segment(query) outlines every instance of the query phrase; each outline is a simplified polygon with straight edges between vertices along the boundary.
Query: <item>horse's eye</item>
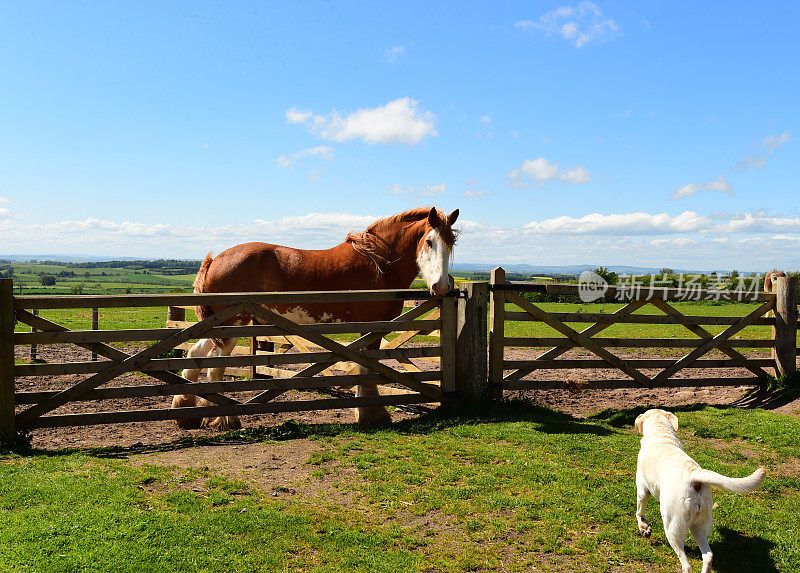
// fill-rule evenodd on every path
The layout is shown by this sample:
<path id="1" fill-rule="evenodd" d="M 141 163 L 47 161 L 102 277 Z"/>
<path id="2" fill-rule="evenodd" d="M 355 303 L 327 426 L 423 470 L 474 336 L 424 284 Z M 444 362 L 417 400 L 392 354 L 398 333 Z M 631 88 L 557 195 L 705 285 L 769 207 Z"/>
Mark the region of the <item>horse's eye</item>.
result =
<path id="1" fill-rule="evenodd" d="M 432 247 L 433 245 L 433 243 L 431 239 L 427 239 L 426 242 L 426 243 L 428 247 Z"/>

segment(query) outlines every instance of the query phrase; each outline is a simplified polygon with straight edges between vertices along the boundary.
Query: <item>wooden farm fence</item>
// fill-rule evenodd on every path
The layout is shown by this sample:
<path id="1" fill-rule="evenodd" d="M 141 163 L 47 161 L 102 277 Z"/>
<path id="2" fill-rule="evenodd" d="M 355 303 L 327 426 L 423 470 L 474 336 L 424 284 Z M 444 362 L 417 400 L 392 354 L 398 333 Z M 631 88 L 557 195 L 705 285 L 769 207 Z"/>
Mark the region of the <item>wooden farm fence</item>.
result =
<path id="1" fill-rule="evenodd" d="M 233 349 L 233 355 L 254 355 L 268 353 L 284 354 L 295 349 L 300 352 L 322 351 L 323 349 L 296 335 L 286 334 L 277 336 L 249 336 L 249 347 L 237 346 Z M 398 348 L 416 336 L 426 336 L 439 338 L 441 334 L 439 329 L 430 329 L 405 331 L 390 339 L 386 333 L 380 340 L 380 349 L 393 349 Z M 225 370 L 228 375 L 251 376 L 265 375 L 279 378 L 293 377 L 294 371 L 274 367 L 254 365 L 248 368 L 236 367 Z M 168 306 L 167 313 L 166 328 L 185 329 L 197 322 L 186 320 L 186 311 L 195 309 L 189 306 Z M 340 362 L 320 372 L 325 376 L 334 376 L 337 369 L 346 373 L 355 374 L 359 366 L 351 362 Z M 421 371 L 415 363 L 409 359 L 398 356 L 394 358 L 408 371 Z M 425 317 L 428 322 L 440 319 L 440 308 L 435 308 Z M 424 301 L 415 300 L 405 300 L 403 312 L 414 308 Z M 185 342 L 175 348 L 183 352 L 191 348 L 192 342 Z M 419 357 L 420 361 L 439 362 L 439 357 Z"/>
<path id="2" fill-rule="evenodd" d="M 20 429 L 296 411 L 441 402 L 446 396 L 458 391 L 456 383 L 457 316 L 464 317 L 464 305 L 455 290 L 443 297 L 433 297 L 423 290 L 340 291 L 334 292 L 138 295 L 94 296 L 13 296 L 13 281 L 0 279 L 0 434 L 10 438 Z M 188 306 L 197 304 L 223 306 L 222 310 L 205 319 L 182 328 L 102 330 L 72 330 L 35 314 L 35 310 Z M 298 324 L 264 307 L 277 304 L 353 302 L 365 303 L 414 299 L 421 303 L 389 321 L 311 324 Z M 163 357 L 167 352 L 191 340 L 208 337 L 262 337 L 289 336 L 297 348 L 308 345 L 301 353 L 254 353 L 221 357 L 187 358 Z M 66 413 L 57 411 L 67 403 L 161 397 L 186 393 L 205 397 L 213 406 L 173 409 L 161 406 L 150 409 L 107 410 Z M 76 345 L 104 357 L 98 361 L 15 364 L 14 347 L 33 344 L 42 345 L 61 344 Z M 341 397 L 277 402 L 273 399 L 289 390 L 309 390 L 333 387 L 351 387 L 361 384 L 390 385 L 400 389 L 392 395 L 365 397 Z M 188 368 L 223 367 L 248 368 L 251 374 L 267 367 L 282 377 L 260 377 L 193 384 L 172 371 Z M 15 387 L 15 378 L 71 375 L 71 385 L 57 391 L 23 391 Z M 400 347 L 416 333 L 441 330 L 441 339 L 437 345 Z M 140 372 L 158 384 L 109 386 L 110 382 L 129 372 Z M 220 326 L 224 321 L 244 311 L 266 324 L 243 326 Z M 351 369 L 346 374 L 333 374 L 329 369 L 342 361 L 369 369 L 366 375 Z M 439 358 L 440 366 L 433 370 L 415 368 L 411 359 Z M 389 332 L 399 332 L 388 347 L 372 349 Z M 340 342 L 327 335 L 356 334 L 353 342 Z M 28 325 L 33 332 L 15 332 L 15 321 Z M 118 343 L 137 343 L 137 351 L 120 350 Z M 245 401 L 225 394 L 250 392 Z M 308 365 L 298 371 L 287 371 L 286 365 Z M 386 365 L 394 359 L 400 366 Z"/>
<path id="3" fill-rule="evenodd" d="M 751 292 L 741 294 L 731 291 L 639 287 L 606 287 L 604 298 L 622 300 L 625 304 L 613 313 L 547 312 L 521 295 L 526 292 L 560 295 L 581 295 L 581 285 L 508 283 L 501 267 L 492 271 L 490 287 L 489 383 L 495 394 L 503 389 L 592 388 L 644 388 L 757 384 L 774 371 L 776 376 L 794 373 L 796 369 L 797 343 L 797 278 L 777 278 L 777 293 Z M 695 300 L 730 300 L 757 303 L 758 307 L 742 317 L 684 315 L 670 301 L 688 299 Z M 595 335 L 619 323 L 646 325 L 681 325 L 693 336 L 685 338 L 602 338 Z M 546 325 L 559 336 L 507 337 L 509 321 L 536 321 Z M 685 348 L 688 352 L 678 357 L 631 358 L 611 349 L 638 348 L 656 349 Z M 712 368 L 730 372 L 747 370 L 748 376 L 713 377 L 676 377 L 685 369 Z M 772 325 L 772 337 L 758 339 L 739 338 L 737 334 L 752 325 Z M 563 369 L 579 369 L 580 380 L 563 380 L 564 376 L 542 379 L 542 374 Z M 519 359 L 508 356 L 508 348 L 540 349 L 534 357 Z M 737 350 L 746 348 L 772 349 L 770 357 L 749 357 Z M 622 374 L 622 378 L 606 379 L 591 375 L 599 369 L 612 369 Z M 591 358 L 561 357 L 574 349 L 591 354 Z M 719 334 L 712 334 L 701 325 L 721 325 L 725 327 Z M 657 314 L 633 314 L 638 310 L 648 306 L 657 310 Z M 576 323 L 593 323 L 581 331 L 569 326 Z M 723 354 L 723 358 L 702 358 L 713 351 Z"/>
<path id="4" fill-rule="evenodd" d="M 623 299 L 624 305 L 613 313 L 548 312 L 522 296 L 524 292 L 579 296 L 581 285 L 508 283 L 500 267 L 489 282 L 462 283 L 445 297 L 431 297 L 423 290 L 89 296 L 13 296 L 13 281 L 0 279 L 0 435 L 13 437 L 16 429 L 341 408 L 440 402 L 450 396 L 485 404 L 499 397 L 504 389 L 667 387 L 758 384 L 773 371 L 777 376 L 795 373 L 797 352 L 797 278 L 778 278 L 776 293 L 749 292 L 743 299 L 758 305 L 744 317 L 687 316 L 670 302 L 686 296 L 677 289 L 608 287 L 604 297 Z M 365 302 L 412 300 L 420 303 L 391 322 L 299 324 L 265 309 L 264 305 L 358 301 Z M 110 330 L 71 330 L 35 313 L 40 309 L 172 307 L 170 328 Z M 214 406 L 174 409 L 107 410 L 69 413 L 58 412 L 66 403 L 163 397 L 186 393 L 204 396 Z M 263 350 L 258 342 L 230 357 L 168 358 L 163 354 L 200 337 L 266 338 L 273 344 L 285 342 L 284 347 Z M 98 361 L 15 364 L 14 346 L 66 344 L 78 345 L 104 358 Z M 273 399 L 290 389 L 305 390 L 354 386 L 360 384 L 391 385 L 405 393 L 361 398 L 343 397 L 279 402 Z M 601 332 L 619 323 L 650 325 L 679 325 L 693 335 L 685 338 L 642 338 L 598 337 Z M 15 378 L 56 375 L 88 376 L 63 389 L 46 391 L 15 391 Z M 172 370 L 226 366 L 246 379 L 191 384 Z M 511 321 L 538 321 L 558 335 L 522 337 L 507 335 Z M 173 309 L 199 304 L 225 306 L 223 310 L 197 323 L 188 323 Z M 681 357 L 631 358 L 615 349 L 689 349 Z M 127 372 L 140 372 L 160 383 L 109 387 L 108 383 Z M 442 334 L 437 345 L 401 347 L 415 335 L 437 330 Z M 245 311 L 267 324 L 246 326 L 219 326 L 227 319 Z M 693 290 L 691 299 L 743 300 L 728 291 Z M 772 326 L 772 335 L 754 339 L 737 337 L 745 328 L 762 325 Z M 731 377 L 683 377 L 685 369 L 714 368 Z M 441 363 L 437 371 L 418 368 L 411 359 L 436 359 Z M 511 355 L 510 348 L 540 349 L 537 356 L 520 359 Z M 111 344 L 135 342 L 151 344 L 131 353 Z M 623 377 L 608 380 L 592 375 L 602 369 L 619 371 Z M 356 332 L 356 340 L 345 344 L 327 336 Z M 580 381 L 551 374 L 566 369 L 580 371 Z M 770 356 L 750 356 L 739 349 L 770 349 Z M 29 325 L 33 332 L 14 332 L 16 321 Z M 657 314 L 634 313 L 643 307 L 656 308 Z M 724 326 L 716 335 L 702 325 Z M 579 331 L 569 325 L 593 323 Z M 361 374 L 354 366 L 366 367 L 370 374 Z M 529 379 L 550 372 L 549 379 Z M 578 358 L 567 354 L 575 350 L 583 353 Z M 300 371 L 286 366 L 306 364 Z M 387 342 L 385 334 L 400 333 Z M 722 357 L 706 357 L 711 351 Z"/>

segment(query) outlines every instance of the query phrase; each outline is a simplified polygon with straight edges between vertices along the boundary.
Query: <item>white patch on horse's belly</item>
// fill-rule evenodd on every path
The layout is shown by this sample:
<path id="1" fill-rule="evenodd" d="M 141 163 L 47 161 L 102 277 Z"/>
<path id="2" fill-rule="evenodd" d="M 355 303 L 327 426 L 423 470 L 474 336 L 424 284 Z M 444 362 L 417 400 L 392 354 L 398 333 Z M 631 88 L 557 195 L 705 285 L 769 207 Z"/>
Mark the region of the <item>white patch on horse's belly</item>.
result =
<path id="1" fill-rule="evenodd" d="M 323 313 L 319 320 L 315 320 L 304 308 L 298 306 L 290 309 L 285 312 L 278 313 L 283 317 L 288 319 L 298 324 L 311 324 L 321 322 L 321 323 L 330 322 L 343 322 L 340 320 L 334 320 L 332 314 L 328 313 Z"/>

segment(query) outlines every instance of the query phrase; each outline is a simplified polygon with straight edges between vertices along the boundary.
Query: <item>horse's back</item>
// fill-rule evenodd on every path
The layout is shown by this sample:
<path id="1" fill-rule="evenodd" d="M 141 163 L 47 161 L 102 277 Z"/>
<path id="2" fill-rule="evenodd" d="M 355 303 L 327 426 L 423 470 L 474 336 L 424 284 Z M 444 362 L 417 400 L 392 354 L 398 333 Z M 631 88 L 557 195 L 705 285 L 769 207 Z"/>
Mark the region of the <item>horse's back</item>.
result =
<path id="1" fill-rule="evenodd" d="M 253 242 L 238 245 L 224 251 L 211 261 L 203 278 L 202 292 L 269 292 L 372 289 L 384 287 L 378 284 L 376 272 L 359 256 L 353 257 L 352 248 L 345 244 L 326 250 L 303 250 L 267 243 Z M 386 320 L 398 315 L 402 308 L 402 302 L 377 303 L 309 303 L 297 305 L 277 305 L 271 308 L 280 313 L 289 316 L 304 316 L 303 322 L 356 321 Z"/>

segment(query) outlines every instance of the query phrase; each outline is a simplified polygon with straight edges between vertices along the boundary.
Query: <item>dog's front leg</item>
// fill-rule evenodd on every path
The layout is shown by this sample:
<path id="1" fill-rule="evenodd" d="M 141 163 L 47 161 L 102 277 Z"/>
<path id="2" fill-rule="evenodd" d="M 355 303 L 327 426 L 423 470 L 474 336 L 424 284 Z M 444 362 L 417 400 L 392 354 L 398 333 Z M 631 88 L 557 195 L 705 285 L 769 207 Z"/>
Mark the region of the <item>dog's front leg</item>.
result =
<path id="1" fill-rule="evenodd" d="M 651 537 L 652 530 L 644 515 L 645 510 L 651 495 L 645 486 L 637 482 L 637 504 L 636 517 L 640 533 L 645 537 Z"/>

